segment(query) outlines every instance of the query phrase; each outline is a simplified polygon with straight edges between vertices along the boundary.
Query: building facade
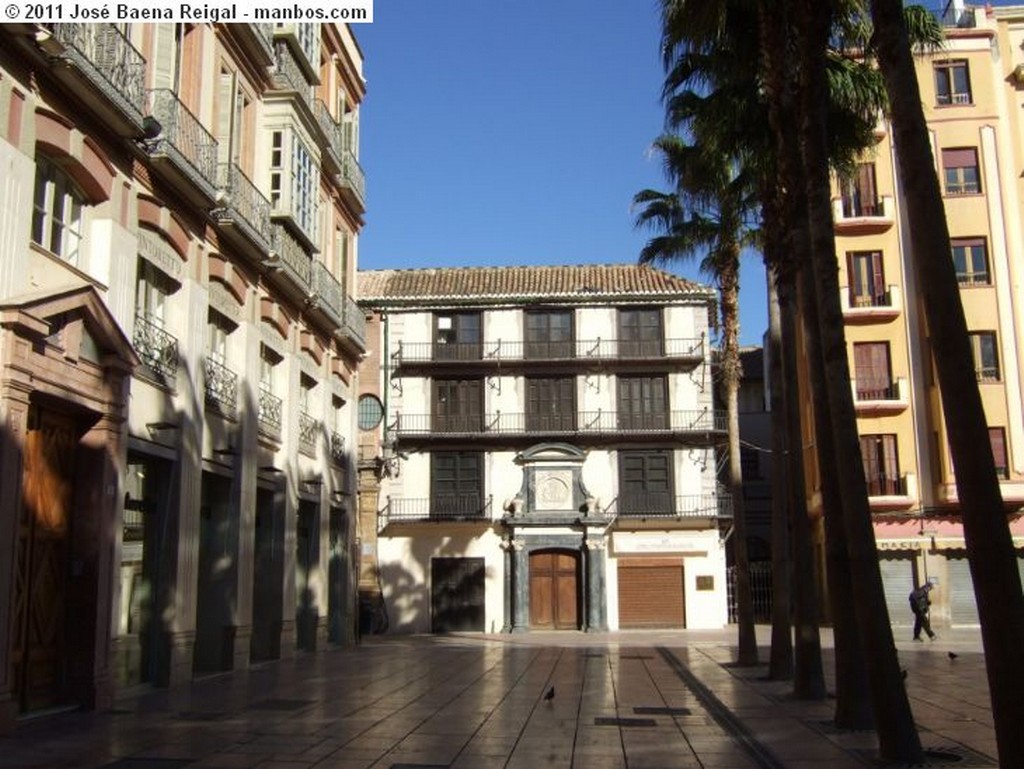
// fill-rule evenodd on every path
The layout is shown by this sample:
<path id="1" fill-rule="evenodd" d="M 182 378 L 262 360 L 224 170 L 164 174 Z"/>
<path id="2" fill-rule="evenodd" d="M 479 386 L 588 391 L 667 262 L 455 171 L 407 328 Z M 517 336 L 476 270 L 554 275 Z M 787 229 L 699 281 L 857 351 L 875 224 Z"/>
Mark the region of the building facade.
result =
<path id="1" fill-rule="evenodd" d="M 368 346 L 380 350 L 377 383 L 363 370 L 360 408 L 368 446 L 381 443 L 376 463 L 380 493 L 372 515 L 373 541 L 367 541 L 368 522 L 361 523 L 368 590 L 376 583 L 389 632 L 596 630 L 648 627 L 720 628 L 726 621 L 725 536 L 731 509 L 716 484 L 715 447 L 725 439 L 724 417 L 714 410 L 708 332 L 715 296 L 709 289 L 649 267 L 613 265 L 368 271 L 359 274 L 359 301 L 370 316 Z"/>
<path id="2" fill-rule="evenodd" d="M 358 359 L 364 351 L 364 319 L 353 299 L 357 239 L 364 217 L 364 181 L 358 163 L 358 111 L 365 89 L 361 53 L 348 27 L 332 25 L 162 24 L 2 25 L 0 31 L 0 406 L 3 418 L 0 469 L 0 730 L 11 729 L 15 715 L 53 706 L 108 706 L 116 687 L 141 683 L 163 685 L 353 638 L 355 601 L 354 397 Z"/>
<path id="3" fill-rule="evenodd" d="M 895 147 L 887 127 L 880 123 L 875 149 L 865 154 L 852 177 L 836 180 L 833 208 L 844 318 L 861 446 L 890 616 L 894 623 L 911 623 L 906 597 L 915 585 L 935 580 L 933 617 L 955 625 L 978 623 L 967 561 L 953 468 L 931 353 L 933 345 L 918 297 Z M 951 2 L 943 18 L 948 38 L 942 50 L 916 56 L 918 79 L 946 210 L 952 247 L 992 448 L 1015 541 L 1024 547 L 1024 528 L 1019 513 L 1024 503 L 1024 395 L 1022 391 L 1024 314 L 1019 287 L 1024 276 L 1024 245 L 1021 170 L 1024 166 L 1024 54 L 1024 8 L 981 8 Z M 813 507 L 820 509 L 817 462 L 812 450 L 806 450 Z"/>

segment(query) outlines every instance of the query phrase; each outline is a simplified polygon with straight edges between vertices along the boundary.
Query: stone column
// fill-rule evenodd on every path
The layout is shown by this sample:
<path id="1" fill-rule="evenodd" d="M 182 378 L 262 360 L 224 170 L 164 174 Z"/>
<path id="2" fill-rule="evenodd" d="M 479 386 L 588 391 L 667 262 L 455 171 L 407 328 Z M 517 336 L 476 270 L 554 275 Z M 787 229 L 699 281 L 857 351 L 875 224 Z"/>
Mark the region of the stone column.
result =
<path id="1" fill-rule="evenodd" d="M 512 614 L 514 602 L 513 597 L 514 584 L 513 580 L 514 558 L 513 540 L 510 535 L 502 538 L 501 545 L 504 563 L 503 596 L 503 623 L 501 633 L 511 633 L 513 619 Z"/>
<path id="2" fill-rule="evenodd" d="M 529 580 L 528 557 L 525 540 L 520 539 L 511 539 L 511 546 L 514 552 L 513 567 L 513 582 L 511 599 L 513 607 L 513 626 L 511 632 L 527 632 L 529 628 Z"/>
<path id="3" fill-rule="evenodd" d="M 606 552 L 607 540 L 603 537 L 599 539 L 590 539 L 584 540 L 584 544 L 587 572 L 586 616 L 587 632 L 602 632 L 607 631 L 606 592 Z"/>

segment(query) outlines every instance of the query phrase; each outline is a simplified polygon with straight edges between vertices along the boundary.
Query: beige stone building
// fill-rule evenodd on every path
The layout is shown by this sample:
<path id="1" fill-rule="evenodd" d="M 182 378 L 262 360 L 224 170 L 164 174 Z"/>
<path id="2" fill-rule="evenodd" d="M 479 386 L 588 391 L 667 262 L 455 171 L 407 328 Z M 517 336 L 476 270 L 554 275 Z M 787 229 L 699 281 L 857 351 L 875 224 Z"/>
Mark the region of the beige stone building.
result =
<path id="1" fill-rule="evenodd" d="M 953 625 L 978 623 L 958 507 L 954 475 L 930 349 L 937 341 L 929 338 L 911 265 L 912 256 L 892 134 L 882 122 L 873 151 L 865 154 L 853 177 L 836 181 L 833 203 L 842 302 L 861 445 L 889 609 L 893 623 L 912 623 L 906 598 L 915 584 L 936 580 L 934 616 Z M 953 2 L 945 10 L 946 45 L 938 52 L 917 56 L 918 79 L 946 210 L 956 268 L 994 455 L 1016 542 L 1024 548 L 1024 528 L 1019 513 L 1024 503 L 1024 396 L 1022 392 L 1024 315 L 1024 232 L 1021 225 L 1024 209 L 1024 124 L 1024 6 L 989 9 Z M 812 449 L 806 450 L 813 507 L 820 510 L 817 480 L 819 471 Z"/>
<path id="2" fill-rule="evenodd" d="M 356 369 L 364 348 L 364 318 L 353 300 L 357 245 L 364 209 L 364 179 L 357 160 L 362 54 L 349 28 L 335 25 L 163 24 L 3 25 L 0 34 L 0 489 L 0 731 L 12 728 L 15 715 L 52 707 L 109 705 L 116 687 L 143 683 L 163 685 L 353 638 L 355 624 L 354 438 Z"/>

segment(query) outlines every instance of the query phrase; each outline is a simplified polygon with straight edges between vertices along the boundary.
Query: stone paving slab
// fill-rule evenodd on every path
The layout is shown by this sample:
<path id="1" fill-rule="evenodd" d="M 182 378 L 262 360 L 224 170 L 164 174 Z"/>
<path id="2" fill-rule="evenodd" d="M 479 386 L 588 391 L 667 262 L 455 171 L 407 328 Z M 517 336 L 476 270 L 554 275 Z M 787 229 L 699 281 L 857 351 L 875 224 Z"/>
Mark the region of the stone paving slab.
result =
<path id="1" fill-rule="evenodd" d="M 121 695 L 110 713 L 69 713 L 21 722 L 15 734 L 0 739 L 0 769 L 541 769 L 778 769 L 863 769 L 878 766 L 874 732 L 844 732 L 830 727 L 832 702 L 795 701 L 789 683 L 765 681 L 767 663 L 749 668 L 733 667 L 735 627 L 719 632 L 689 631 L 603 634 L 553 633 L 369 638 L 359 647 L 328 650 L 199 681 L 171 690 L 138 690 Z M 994 769 L 995 742 L 978 630 L 946 629 L 937 643 L 896 642 L 924 747 L 958 759 L 928 765 Z M 831 637 L 823 630 L 826 675 L 831 673 Z M 768 644 L 769 628 L 758 627 L 759 643 Z M 557 695 L 549 702 L 542 695 L 553 685 Z"/>

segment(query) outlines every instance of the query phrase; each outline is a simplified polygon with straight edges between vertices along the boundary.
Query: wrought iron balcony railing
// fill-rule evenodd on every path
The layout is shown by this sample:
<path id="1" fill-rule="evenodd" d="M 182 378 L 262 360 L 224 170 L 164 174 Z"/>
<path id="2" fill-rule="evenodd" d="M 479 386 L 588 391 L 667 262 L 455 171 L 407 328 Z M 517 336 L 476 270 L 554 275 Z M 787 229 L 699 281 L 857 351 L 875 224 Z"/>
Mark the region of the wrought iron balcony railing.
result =
<path id="1" fill-rule="evenodd" d="M 859 195 L 853 196 L 846 196 L 844 195 L 842 199 L 842 210 L 844 218 L 878 217 L 882 217 L 886 216 L 884 202 L 884 198 L 871 198 Z"/>
<path id="2" fill-rule="evenodd" d="M 907 480 L 905 475 L 890 476 L 884 473 L 880 473 L 872 475 L 870 473 L 866 478 L 869 496 L 904 496 L 907 492 Z"/>
<path id="3" fill-rule="evenodd" d="M 584 411 L 556 418 L 549 414 L 538 415 L 523 413 L 497 411 L 489 414 L 413 414 L 397 413 L 389 429 L 399 438 L 457 435 L 509 435 L 542 433 L 583 434 L 604 434 L 628 432 L 634 434 L 666 434 L 724 432 L 728 429 L 725 411 L 703 409 L 699 410 L 680 410 L 648 415 L 625 414 L 612 410 Z"/>
<path id="4" fill-rule="evenodd" d="M 389 523 L 408 522 L 481 521 L 491 520 L 493 501 L 491 496 L 484 496 L 480 494 L 436 494 L 429 498 L 408 498 L 388 496 L 385 508 L 380 511 L 378 518 L 380 528 L 386 527 Z"/>
<path id="5" fill-rule="evenodd" d="M 274 225 L 273 229 L 275 246 L 281 265 L 289 274 L 303 292 L 308 294 L 312 269 L 312 258 L 288 229 L 281 225 Z"/>
<path id="6" fill-rule="evenodd" d="M 346 295 L 344 304 L 343 325 L 344 333 L 358 345 L 362 349 L 366 349 L 366 321 L 364 312 L 352 297 Z"/>
<path id="7" fill-rule="evenodd" d="M 284 40 L 275 40 L 275 64 L 273 74 L 273 85 L 276 90 L 289 91 L 295 92 L 308 109 L 312 107 L 312 88 L 288 43 Z"/>
<path id="8" fill-rule="evenodd" d="M 278 435 L 282 425 L 282 399 L 262 386 L 259 388 L 258 405 L 258 422 L 261 429 Z"/>
<path id="9" fill-rule="evenodd" d="M 340 327 L 343 321 L 345 302 L 345 295 L 340 283 L 323 263 L 319 261 L 312 261 L 310 289 L 312 295 Z"/>
<path id="10" fill-rule="evenodd" d="M 319 431 L 319 422 L 312 416 L 304 412 L 300 412 L 299 417 L 299 446 L 301 450 L 309 454 L 315 454 L 317 438 Z"/>
<path id="11" fill-rule="evenodd" d="M 345 461 L 345 445 L 346 447 L 345 437 L 336 430 L 331 432 L 330 439 L 330 452 L 331 458 L 335 464 L 342 465 Z"/>
<path id="12" fill-rule="evenodd" d="M 732 501 L 729 493 L 689 495 L 673 495 L 668 492 L 631 492 L 620 495 L 607 506 L 605 512 L 616 515 L 620 518 L 661 518 L 672 519 L 691 518 L 732 517 Z"/>
<path id="13" fill-rule="evenodd" d="M 597 338 L 571 341 L 544 342 L 513 340 L 498 340 L 483 342 L 443 343 L 412 343 L 400 342 L 392 356 L 396 364 L 441 361 L 511 361 L 534 360 L 602 360 L 660 358 L 677 360 L 700 361 L 705 358 L 704 338 L 670 338 L 661 340 L 639 341 Z"/>
<path id="14" fill-rule="evenodd" d="M 360 205 L 365 205 L 366 196 L 365 189 L 365 174 L 354 154 L 351 150 L 347 149 L 343 153 L 342 160 L 341 179 L 342 185 L 350 189 L 357 199 Z"/>
<path id="15" fill-rule="evenodd" d="M 322 144 L 323 148 L 329 151 L 333 157 L 333 161 L 339 170 L 343 170 L 343 160 L 345 156 L 344 139 L 342 128 L 330 113 L 329 108 L 321 99 L 316 99 L 314 106 L 315 117 L 325 140 Z"/>
<path id="16" fill-rule="evenodd" d="M 205 397 L 207 404 L 214 406 L 226 414 L 233 415 L 237 405 L 237 390 L 238 376 L 213 356 L 207 356 L 204 361 L 205 387 Z"/>
<path id="17" fill-rule="evenodd" d="M 159 123 L 162 129 L 158 137 L 149 141 L 148 145 L 151 155 L 167 155 L 188 175 L 211 190 L 216 187 L 218 142 L 178 98 L 174 91 L 167 89 L 155 89 L 148 92 L 151 100 L 150 113 Z"/>
<path id="18" fill-rule="evenodd" d="M 264 249 L 269 252 L 273 245 L 273 236 L 270 218 L 271 205 L 269 201 L 236 163 L 223 163 L 218 166 L 218 186 L 225 190 L 228 196 L 225 208 L 220 211 L 222 218 L 236 214 L 249 229 L 254 239 L 263 245 Z"/>
<path id="19" fill-rule="evenodd" d="M 145 59 L 116 25 L 107 23 L 61 23 L 52 25 L 53 36 L 66 48 L 63 56 L 81 70 L 102 93 L 134 122 L 140 125 L 145 107 Z"/>
<path id="20" fill-rule="evenodd" d="M 879 307 L 892 307 L 892 296 L 888 290 L 884 291 L 865 293 L 857 293 L 851 288 L 849 296 L 849 307 L 854 308 Z"/>
<path id="21" fill-rule="evenodd" d="M 144 314 L 136 314 L 133 336 L 133 344 L 142 362 L 155 374 L 166 382 L 172 382 L 176 374 L 179 360 L 177 338 L 165 330 L 159 322 Z"/>

